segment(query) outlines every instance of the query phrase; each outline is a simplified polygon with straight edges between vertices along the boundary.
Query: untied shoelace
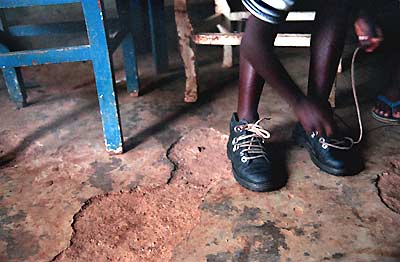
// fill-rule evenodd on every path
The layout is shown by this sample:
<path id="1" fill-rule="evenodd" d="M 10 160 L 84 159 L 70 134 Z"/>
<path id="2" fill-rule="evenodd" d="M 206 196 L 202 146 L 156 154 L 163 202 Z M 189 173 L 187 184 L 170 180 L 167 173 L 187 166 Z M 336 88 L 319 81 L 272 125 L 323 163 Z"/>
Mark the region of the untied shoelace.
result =
<path id="1" fill-rule="evenodd" d="M 320 136 L 319 141 L 324 149 L 330 147 L 343 150 L 348 150 L 352 148 L 356 144 L 360 143 L 362 139 L 363 135 L 363 129 L 361 116 L 358 99 L 356 89 L 354 69 L 355 65 L 355 62 L 358 52 L 362 49 L 359 47 L 355 49 L 352 57 L 351 68 L 351 84 L 357 115 L 359 127 L 359 137 L 357 141 L 350 137 L 343 137 L 343 139 L 339 139 L 329 138 L 329 142 L 324 138 Z M 313 138 L 319 134 L 317 132 L 313 132 L 311 135 Z"/>

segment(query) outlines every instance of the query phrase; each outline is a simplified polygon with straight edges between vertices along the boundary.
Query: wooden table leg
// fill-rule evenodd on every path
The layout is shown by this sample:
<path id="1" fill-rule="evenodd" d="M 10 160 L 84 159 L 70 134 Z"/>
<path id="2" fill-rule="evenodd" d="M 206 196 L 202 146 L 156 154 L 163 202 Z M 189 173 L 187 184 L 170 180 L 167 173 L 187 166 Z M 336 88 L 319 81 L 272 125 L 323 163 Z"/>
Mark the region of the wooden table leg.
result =
<path id="1" fill-rule="evenodd" d="M 179 40 L 180 53 L 185 66 L 186 84 L 185 96 L 184 101 L 187 102 L 196 102 L 198 98 L 198 90 L 197 73 L 195 61 L 195 47 L 196 46 L 192 45 L 191 37 L 193 33 L 193 29 L 188 15 L 187 8 L 187 0 L 175 0 L 174 3 L 175 18 L 177 26 L 177 29 Z"/>

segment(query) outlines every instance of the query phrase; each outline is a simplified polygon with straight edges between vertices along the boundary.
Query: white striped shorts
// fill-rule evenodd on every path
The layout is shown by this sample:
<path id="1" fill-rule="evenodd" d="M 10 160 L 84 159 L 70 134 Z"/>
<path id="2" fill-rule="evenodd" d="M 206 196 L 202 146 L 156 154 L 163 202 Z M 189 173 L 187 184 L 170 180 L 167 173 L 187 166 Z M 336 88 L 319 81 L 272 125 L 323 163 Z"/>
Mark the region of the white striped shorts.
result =
<path id="1" fill-rule="evenodd" d="M 249 12 L 256 17 L 266 22 L 274 24 L 278 24 L 283 22 L 286 18 L 288 13 L 296 2 L 296 0 L 242 0 L 242 2 Z"/>

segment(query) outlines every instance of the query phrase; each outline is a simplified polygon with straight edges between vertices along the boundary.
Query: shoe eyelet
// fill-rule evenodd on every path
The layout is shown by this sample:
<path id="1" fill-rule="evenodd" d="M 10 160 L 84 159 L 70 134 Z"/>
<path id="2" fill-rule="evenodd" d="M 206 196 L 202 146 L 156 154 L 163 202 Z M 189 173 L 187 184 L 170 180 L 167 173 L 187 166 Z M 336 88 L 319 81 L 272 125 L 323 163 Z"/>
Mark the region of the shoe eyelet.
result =
<path id="1" fill-rule="evenodd" d="M 247 159 L 244 155 L 241 159 L 242 164 L 243 163 L 246 163 L 247 161 Z"/>
<path id="2" fill-rule="evenodd" d="M 322 146 L 322 148 L 326 150 L 328 147 L 329 146 L 325 143 L 323 143 Z"/>
<path id="3" fill-rule="evenodd" d="M 242 152 L 240 152 L 240 156 L 242 156 L 243 158 L 244 154 L 243 152 Z"/>
<path id="4" fill-rule="evenodd" d="M 237 145 L 234 145 L 233 148 L 233 152 L 236 152 L 238 148 Z"/>
<path id="5" fill-rule="evenodd" d="M 319 139 L 319 143 L 324 144 L 325 143 L 325 139 L 322 137 L 320 138 Z"/>
<path id="6" fill-rule="evenodd" d="M 313 131 L 310 136 L 311 138 L 315 138 L 316 135 Z"/>
<path id="7" fill-rule="evenodd" d="M 234 130 L 236 133 L 240 133 L 242 131 L 240 126 L 236 126 L 235 125 Z"/>

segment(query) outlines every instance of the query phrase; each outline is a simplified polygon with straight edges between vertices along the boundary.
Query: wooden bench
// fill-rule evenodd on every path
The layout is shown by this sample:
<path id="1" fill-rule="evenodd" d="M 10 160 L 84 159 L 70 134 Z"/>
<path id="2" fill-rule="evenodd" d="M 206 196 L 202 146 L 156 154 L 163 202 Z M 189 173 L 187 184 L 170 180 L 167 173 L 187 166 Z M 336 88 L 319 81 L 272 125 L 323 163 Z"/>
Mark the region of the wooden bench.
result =
<path id="1" fill-rule="evenodd" d="M 233 61 L 232 46 L 236 46 L 240 45 L 243 32 L 232 32 L 232 22 L 244 22 L 249 17 L 250 13 L 246 11 L 232 11 L 230 6 L 226 0 L 214 0 L 215 6 L 215 14 L 207 19 L 199 26 L 194 28 L 188 13 L 188 4 L 189 0 L 174 0 L 175 17 L 179 39 L 180 51 L 185 67 L 186 83 L 185 94 L 184 98 L 185 102 L 195 102 L 198 98 L 198 88 L 196 58 L 196 45 L 212 45 L 223 46 L 224 51 L 222 65 L 224 67 L 233 67 Z M 276 38 L 274 45 L 281 47 L 309 47 L 311 40 L 311 33 L 279 33 Z M 300 12 L 290 12 L 286 20 L 290 22 L 309 22 L 315 20 L 315 12 L 298 11 Z M 330 103 L 334 106 L 335 91 L 336 81 L 330 97 Z M 216 27 L 219 32 L 208 32 L 206 31 Z M 337 72 L 341 72 L 340 65 Z"/>

